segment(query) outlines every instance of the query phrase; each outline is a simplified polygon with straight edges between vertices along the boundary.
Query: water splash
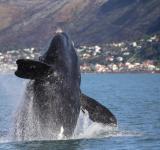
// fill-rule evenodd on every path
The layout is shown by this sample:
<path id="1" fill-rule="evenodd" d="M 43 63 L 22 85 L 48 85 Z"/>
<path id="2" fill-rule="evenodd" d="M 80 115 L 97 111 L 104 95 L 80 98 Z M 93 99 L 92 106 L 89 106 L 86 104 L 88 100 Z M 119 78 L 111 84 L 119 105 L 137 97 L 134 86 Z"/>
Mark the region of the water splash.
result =
<path id="1" fill-rule="evenodd" d="M 45 137 L 43 137 L 44 135 L 42 134 L 39 126 L 33 127 L 33 129 L 29 128 L 28 131 L 28 133 L 25 138 L 26 138 L 25 141 L 39 141 L 44 140 L 42 141 L 49 140 L 68 140 L 73 139 L 71 140 L 78 139 L 88 139 L 99 138 L 118 137 L 138 136 L 142 136 L 142 134 L 140 133 L 128 131 L 121 131 L 116 127 L 109 126 L 94 122 L 92 122 L 89 118 L 89 116 L 87 110 L 84 114 L 81 110 L 80 114 L 73 136 L 69 138 L 66 138 L 63 134 L 63 130 L 64 132 L 63 126 L 62 126 L 57 138 L 56 138 L 53 136 L 52 135 L 53 129 L 48 129 L 43 132 L 47 133 L 45 135 Z M 5 143 L 18 141 L 22 141 L 21 137 L 17 138 L 16 140 L 12 137 L 8 135 L 7 137 L 0 137 L 0 143 Z M 38 134 L 35 137 L 35 132 L 36 130 Z M 21 134 L 20 132 L 19 134 Z"/>
<path id="2" fill-rule="evenodd" d="M 58 140 L 60 140 L 64 139 L 64 134 L 63 136 L 64 130 L 63 126 L 62 126 L 59 134 L 58 135 Z"/>
<path id="3" fill-rule="evenodd" d="M 93 122 L 89 119 L 89 115 L 87 111 L 84 112 L 80 111 L 80 113 L 74 133 L 72 137 L 68 138 L 63 135 L 64 130 L 63 125 L 60 129 L 57 137 L 57 130 L 54 126 L 50 120 L 48 120 L 48 125 L 44 127 L 42 127 L 37 117 L 34 112 L 35 111 L 33 107 L 33 98 L 29 98 L 29 101 L 24 101 L 25 103 L 20 106 L 20 111 L 18 111 L 16 119 L 15 128 L 13 134 L 13 140 L 20 141 L 30 141 L 49 140 L 63 140 L 74 139 L 95 138 L 99 138 L 107 136 L 112 136 L 113 133 L 116 134 L 118 129 L 116 127 L 108 126 L 99 123 Z M 32 96 L 32 92 L 31 95 L 28 96 Z"/>
<path id="4" fill-rule="evenodd" d="M 80 114 L 75 131 L 74 130 L 74 134 L 72 138 L 73 139 L 86 139 L 101 138 L 116 137 L 133 136 L 142 136 L 142 134 L 140 133 L 128 131 L 123 131 L 119 129 L 120 128 L 114 126 L 106 125 L 99 123 L 94 122 L 89 119 L 89 115 L 87 111 L 84 114 L 81 110 Z"/>
<path id="5" fill-rule="evenodd" d="M 30 98 L 30 101 L 23 101 L 23 102 L 18 109 L 18 112 L 16 113 L 17 119 L 16 117 L 16 139 L 13 135 L 15 131 L 15 130 L 11 130 L 11 131 L 8 135 L 4 134 L 0 135 L 0 143 L 4 143 L 14 141 L 19 141 L 26 140 L 24 141 L 45 140 L 68 140 L 63 134 L 63 128 L 62 126 L 58 132 L 58 137 L 54 136 L 55 129 L 49 125 L 44 129 L 45 128 L 42 129 L 39 122 L 34 118 L 36 118 L 33 112 L 33 101 L 32 94 L 27 96 L 31 97 Z M 95 138 L 113 137 L 126 136 L 139 136 L 143 135 L 135 132 L 123 131 L 120 130 L 116 127 L 106 126 L 102 124 L 93 122 L 89 119 L 89 116 L 87 110 L 84 114 L 81 110 L 79 117 L 73 136 L 69 139 L 81 139 L 88 138 L 86 139 Z M 20 120 L 22 120 L 26 122 L 26 124 L 23 124 L 28 128 L 23 128 L 21 123 Z M 11 91 L 7 88 L 5 89 L 8 89 L 7 93 L 13 92 L 14 87 L 13 86 Z M 26 133 L 24 137 L 21 137 L 23 131 L 24 132 Z M 26 81 L 24 85 L 28 84 L 27 83 Z M 15 92 L 18 92 L 17 88 Z M 5 87 L 5 83 L 3 87 Z"/>

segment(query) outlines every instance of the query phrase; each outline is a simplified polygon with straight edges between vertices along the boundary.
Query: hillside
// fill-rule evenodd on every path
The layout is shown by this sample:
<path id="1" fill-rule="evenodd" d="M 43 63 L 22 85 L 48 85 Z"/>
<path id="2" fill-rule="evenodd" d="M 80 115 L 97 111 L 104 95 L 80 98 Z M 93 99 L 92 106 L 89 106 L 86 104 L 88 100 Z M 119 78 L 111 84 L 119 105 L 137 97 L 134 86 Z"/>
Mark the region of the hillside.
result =
<path id="1" fill-rule="evenodd" d="M 61 27 L 70 34 L 77 45 L 82 45 L 87 44 L 91 45 L 100 44 L 113 41 L 131 40 L 135 40 L 146 36 L 152 34 L 156 34 L 160 33 L 160 0 L 92 0 L 60 0 L 62 1 L 54 0 L 30 0 L 26 1 L 22 0 L 0 0 L 0 49 L 3 50 L 31 47 L 43 48 L 47 47 L 49 42 L 53 36 L 57 27 Z"/>

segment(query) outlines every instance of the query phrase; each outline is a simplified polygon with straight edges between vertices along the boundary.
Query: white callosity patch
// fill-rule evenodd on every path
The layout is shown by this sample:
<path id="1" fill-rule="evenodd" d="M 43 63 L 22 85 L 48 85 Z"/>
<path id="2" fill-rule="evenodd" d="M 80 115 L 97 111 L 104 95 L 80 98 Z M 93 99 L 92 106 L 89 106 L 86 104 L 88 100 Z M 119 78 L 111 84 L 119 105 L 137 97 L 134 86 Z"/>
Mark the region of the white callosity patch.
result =
<path id="1" fill-rule="evenodd" d="M 62 33 L 63 31 L 61 28 L 57 28 L 56 33 Z"/>

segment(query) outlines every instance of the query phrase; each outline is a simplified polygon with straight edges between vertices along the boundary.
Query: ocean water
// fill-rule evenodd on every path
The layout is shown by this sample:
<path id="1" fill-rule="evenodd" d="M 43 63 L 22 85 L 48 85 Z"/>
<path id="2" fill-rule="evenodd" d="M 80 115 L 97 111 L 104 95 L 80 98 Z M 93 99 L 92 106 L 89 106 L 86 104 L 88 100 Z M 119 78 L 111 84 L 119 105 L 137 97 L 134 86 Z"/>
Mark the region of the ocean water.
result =
<path id="1" fill-rule="evenodd" d="M 118 122 L 118 128 L 113 128 L 94 123 L 89 120 L 87 116 L 80 115 L 82 122 L 78 122 L 77 128 L 75 134 L 73 138 L 69 140 L 53 140 L 55 139 L 49 141 L 41 139 L 41 140 L 32 141 L 32 140 L 23 142 L 19 141 L 14 141 L 10 134 L 12 130 L 15 113 L 18 108 L 18 106 L 22 100 L 24 91 L 25 90 L 26 80 L 20 79 L 11 74 L 9 75 L 3 74 L 5 75 L 0 75 L 0 150 L 55 150 L 63 150 L 61 149 L 70 150 L 106 150 L 110 149 L 115 150 L 160 150 L 160 74 L 82 74 L 82 83 L 81 88 L 84 93 L 94 98 L 110 109 L 117 118 Z"/>

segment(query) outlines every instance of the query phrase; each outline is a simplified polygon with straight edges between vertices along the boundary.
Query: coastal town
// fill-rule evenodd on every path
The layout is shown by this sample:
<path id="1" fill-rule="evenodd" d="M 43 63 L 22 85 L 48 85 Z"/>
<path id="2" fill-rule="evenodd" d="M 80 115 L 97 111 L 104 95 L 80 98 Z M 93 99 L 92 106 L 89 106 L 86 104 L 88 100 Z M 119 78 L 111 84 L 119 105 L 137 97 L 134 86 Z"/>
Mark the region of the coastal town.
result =
<path id="1" fill-rule="evenodd" d="M 82 46 L 79 48 L 77 50 L 81 59 L 81 68 L 82 72 L 111 72 L 115 73 L 122 72 L 152 72 L 150 73 L 160 72 L 160 37 L 156 35 L 143 39 L 142 39 L 138 41 L 131 42 L 125 41 L 127 42 L 112 43 L 108 43 L 101 46 L 95 45 L 97 46 L 92 46 L 88 47 L 86 46 Z"/>
<path id="2" fill-rule="evenodd" d="M 154 35 L 152 36 L 144 38 L 146 39 L 141 39 L 137 41 L 129 42 L 131 41 L 120 42 L 116 42 L 108 43 L 100 45 L 88 46 L 80 46 L 76 49 L 79 56 L 80 62 L 80 68 L 83 73 L 89 72 L 106 73 L 104 72 L 111 73 L 118 73 L 133 72 L 137 73 L 141 72 L 158 73 L 160 72 L 160 36 L 158 35 Z M 16 70 L 16 60 L 21 58 L 38 60 L 39 55 L 40 57 L 40 52 L 38 49 L 34 48 L 26 48 L 24 49 L 12 50 L 4 51 L 0 51 L 0 71 L 1 73 L 5 73 L 12 72 Z"/>

